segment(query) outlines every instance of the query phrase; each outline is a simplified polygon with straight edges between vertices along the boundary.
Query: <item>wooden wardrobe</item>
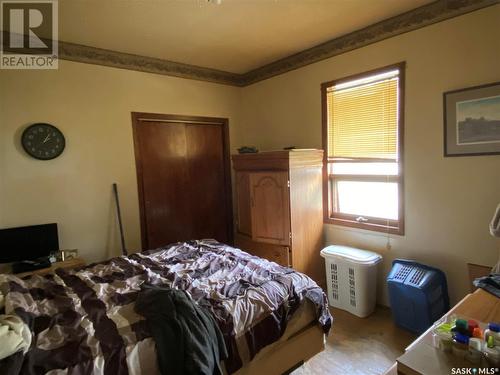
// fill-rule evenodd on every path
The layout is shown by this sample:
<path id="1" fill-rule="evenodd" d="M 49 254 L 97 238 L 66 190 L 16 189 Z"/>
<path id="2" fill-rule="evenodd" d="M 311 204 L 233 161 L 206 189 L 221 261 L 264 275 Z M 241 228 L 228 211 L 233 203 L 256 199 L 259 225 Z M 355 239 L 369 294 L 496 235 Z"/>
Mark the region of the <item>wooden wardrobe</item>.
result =
<path id="1" fill-rule="evenodd" d="M 251 154 L 232 155 L 233 166 L 235 173 L 236 206 L 235 246 L 255 255 L 268 259 L 282 265 L 291 267 L 310 276 L 321 285 L 325 285 L 324 276 L 324 263 L 319 253 L 323 245 L 322 177 L 323 150 L 292 150 L 290 151 L 274 151 Z"/>

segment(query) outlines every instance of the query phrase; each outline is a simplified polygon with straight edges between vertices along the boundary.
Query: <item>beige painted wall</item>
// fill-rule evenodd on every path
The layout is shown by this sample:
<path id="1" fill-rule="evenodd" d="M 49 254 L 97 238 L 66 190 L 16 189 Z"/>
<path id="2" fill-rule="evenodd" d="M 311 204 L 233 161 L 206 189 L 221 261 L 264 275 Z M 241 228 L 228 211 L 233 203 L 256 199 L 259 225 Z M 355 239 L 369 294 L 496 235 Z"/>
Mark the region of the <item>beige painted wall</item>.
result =
<path id="1" fill-rule="evenodd" d="M 92 65 L 61 61 L 59 71 L 0 71 L 0 227 L 6 227 L 58 221 L 61 248 L 78 248 L 86 261 L 98 261 L 120 253 L 112 196 L 111 184 L 115 181 L 119 184 L 127 247 L 134 250 L 140 248 L 140 232 L 136 175 L 130 111 L 135 111 L 225 117 L 230 119 L 230 137 L 233 145 L 237 140 L 238 113 L 240 106 L 240 89 L 221 85 Z M 67 144 L 65 152 L 58 158 L 51 161 L 37 161 L 27 156 L 18 144 L 22 129 L 33 122 L 48 122 L 57 126 L 65 133 Z"/>
<path id="2" fill-rule="evenodd" d="M 442 92 L 500 80 L 500 51 L 497 39 L 500 9 L 498 5 L 362 48 L 285 74 L 242 89 L 157 75 L 62 61 L 58 71 L 0 71 L 0 227 L 55 221 L 60 222 L 61 248 L 78 248 L 88 261 L 96 261 L 118 254 L 118 240 L 112 202 L 111 184 L 116 181 L 120 186 L 128 249 L 138 249 L 140 245 L 138 204 L 130 112 L 136 111 L 229 117 L 232 149 L 245 144 L 270 149 L 291 145 L 321 148 L 320 83 L 404 60 L 407 64 L 406 81 L 406 164 L 406 235 L 390 237 L 391 249 L 386 248 L 387 238 L 375 233 L 326 225 L 326 242 L 346 244 L 379 251 L 385 259 L 380 271 L 380 282 L 384 279 L 395 257 L 411 258 L 440 267 L 446 271 L 449 278 L 451 296 L 454 301 L 467 292 L 466 262 L 492 264 L 496 262 L 500 242 L 487 235 L 487 225 L 496 204 L 500 202 L 500 156 L 442 158 Z M 39 121 L 53 123 L 63 130 L 67 139 L 67 149 L 60 158 L 48 162 L 36 161 L 26 156 L 19 146 L 20 131 L 27 125 Z M 385 285 L 379 283 L 379 302 L 386 303 Z"/>
<path id="3" fill-rule="evenodd" d="M 379 302 L 387 303 L 386 287 L 382 283 L 390 269 L 392 260 L 398 257 L 415 259 L 441 268 L 447 273 L 451 298 L 454 302 L 468 291 L 466 263 L 494 264 L 497 259 L 500 241 L 489 236 L 487 226 L 496 206 L 500 201 L 500 156 L 443 158 L 443 133 L 442 92 L 496 81 L 500 81 L 500 46 L 498 40 L 498 26 L 500 22 L 500 5 L 488 8 L 389 39 L 267 80 L 243 89 L 243 117 L 242 142 L 263 149 L 272 149 L 290 145 L 321 148 L 321 126 L 320 83 L 403 61 L 407 61 L 405 128 L 406 235 L 390 237 L 391 250 L 386 248 L 387 238 L 371 232 L 326 225 L 326 239 L 328 243 L 340 243 L 378 251 L 385 257 L 380 269 Z"/>

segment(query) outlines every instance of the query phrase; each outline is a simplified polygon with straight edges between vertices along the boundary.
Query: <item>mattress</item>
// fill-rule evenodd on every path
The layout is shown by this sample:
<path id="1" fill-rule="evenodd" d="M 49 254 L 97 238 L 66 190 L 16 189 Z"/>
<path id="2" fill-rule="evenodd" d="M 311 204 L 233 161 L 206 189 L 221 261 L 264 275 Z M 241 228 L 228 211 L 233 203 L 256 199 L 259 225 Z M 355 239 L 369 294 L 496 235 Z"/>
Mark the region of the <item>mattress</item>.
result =
<path id="1" fill-rule="evenodd" d="M 272 344 L 285 340 L 313 322 L 328 333 L 332 322 L 325 295 L 315 282 L 305 275 L 212 240 L 179 243 L 163 248 L 115 258 L 74 270 L 57 270 L 55 275 L 35 276 L 20 279 L 12 275 L 4 276 L 5 280 L 0 286 L 5 296 L 6 313 L 18 315 L 31 328 L 33 335 L 32 345 L 26 355 L 18 353 L 2 363 L 17 373 L 30 374 L 89 374 L 159 374 L 156 358 L 156 348 L 145 319 L 134 311 L 135 300 L 143 284 L 168 286 L 185 290 L 198 304 L 210 310 L 223 334 L 229 357 L 223 363 L 228 374 L 235 372 L 264 350 L 270 350 Z"/>

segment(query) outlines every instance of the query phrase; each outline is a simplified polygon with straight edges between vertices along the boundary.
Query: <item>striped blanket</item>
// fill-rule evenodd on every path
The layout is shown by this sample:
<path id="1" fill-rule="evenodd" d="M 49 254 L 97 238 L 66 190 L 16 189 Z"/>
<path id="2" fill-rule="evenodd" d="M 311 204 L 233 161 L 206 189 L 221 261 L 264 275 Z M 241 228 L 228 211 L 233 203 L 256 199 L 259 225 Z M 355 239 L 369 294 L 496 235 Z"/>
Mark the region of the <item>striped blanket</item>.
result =
<path id="1" fill-rule="evenodd" d="M 212 312 L 223 334 L 229 355 L 224 364 L 227 373 L 233 373 L 249 361 L 263 348 L 279 339 L 292 315 L 306 299 L 315 305 L 318 324 L 328 333 L 332 322 L 324 292 L 310 278 L 305 275 L 212 240 L 204 240 L 173 244 L 167 247 L 117 258 L 73 270 L 58 269 L 55 275 L 36 276 L 20 279 L 12 275 L 4 276 L 4 281 L 0 286 L 5 296 L 5 313 L 18 315 L 32 329 L 33 337 L 30 349 L 24 356 L 20 353 L 7 359 L 24 374 L 157 374 L 156 348 L 145 320 L 134 311 L 134 304 L 142 285 L 164 285 L 185 290 L 198 303 Z"/>

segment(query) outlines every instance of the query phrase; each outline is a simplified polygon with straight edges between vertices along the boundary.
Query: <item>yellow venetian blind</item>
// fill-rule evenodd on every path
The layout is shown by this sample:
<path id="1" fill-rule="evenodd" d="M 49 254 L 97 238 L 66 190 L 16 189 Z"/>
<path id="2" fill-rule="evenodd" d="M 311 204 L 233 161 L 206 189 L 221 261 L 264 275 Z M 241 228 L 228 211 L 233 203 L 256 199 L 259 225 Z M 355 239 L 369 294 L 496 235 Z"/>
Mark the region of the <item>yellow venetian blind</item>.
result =
<path id="1" fill-rule="evenodd" d="M 358 80 L 354 84 L 346 83 L 332 86 L 327 92 L 328 130 L 328 156 L 338 158 L 374 158 L 397 159 L 398 103 L 398 70 L 388 77 L 386 73 L 383 78 Z"/>

